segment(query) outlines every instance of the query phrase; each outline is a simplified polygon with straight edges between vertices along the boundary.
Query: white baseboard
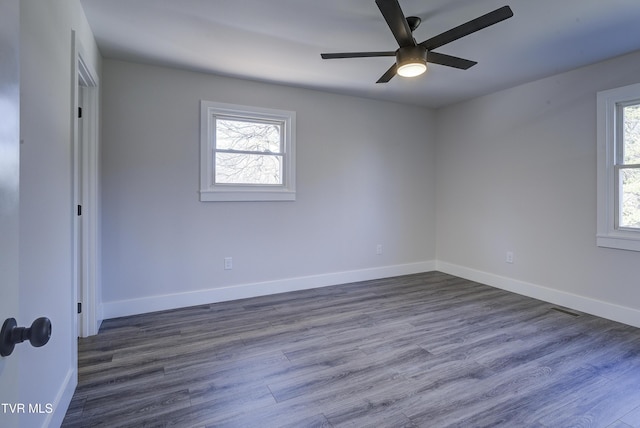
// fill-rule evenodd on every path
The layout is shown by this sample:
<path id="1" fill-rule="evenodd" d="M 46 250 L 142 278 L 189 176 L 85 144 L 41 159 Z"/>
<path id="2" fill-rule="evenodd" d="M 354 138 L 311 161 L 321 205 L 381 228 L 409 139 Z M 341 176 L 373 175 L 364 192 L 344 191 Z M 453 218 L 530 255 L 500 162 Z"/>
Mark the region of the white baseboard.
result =
<path id="1" fill-rule="evenodd" d="M 254 283 L 234 285 L 226 287 L 108 302 L 103 302 L 100 306 L 100 319 L 107 319 L 158 311 L 287 292 L 411 274 L 437 270 L 452 275 L 505 290 L 636 327 L 640 327 L 640 311 L 635 309 L 562 291 L 515 279 L 440 261 L 425 261 L 415 263 L 300 277 Z"/>
<path id="2" fill-rule="evenodd" d="M 435 270 L 436 261 L 425 261 L 421 262 L 325 274 L 230 286 L 189 292 L 152 296 L 141 298 L 108 302 L 103 302 L 101 306 L 101 318 L 106 319 L 151 312 L 239 299 L 328 286 L 382 278 L 426 272 Z"/>
<path id="3" fill-rule="evenodd" d="M 640 311 L 635 309 L 574 294 L 514 279 L 444 262 L 436 261 L 436 267 L 438 271 L 519 294 L 594 315 L 636 327 L 640 327 Z"/>
<path id="4" fill-rule="evenodd" d="M 77 383 L 77 369 L 70 368 L 53 403 L 53 412 L 47 415 L 47 417 L 43 426 L 46 427 L 60 427 L 66 415 L 67 410 L 73 397 Z"/>

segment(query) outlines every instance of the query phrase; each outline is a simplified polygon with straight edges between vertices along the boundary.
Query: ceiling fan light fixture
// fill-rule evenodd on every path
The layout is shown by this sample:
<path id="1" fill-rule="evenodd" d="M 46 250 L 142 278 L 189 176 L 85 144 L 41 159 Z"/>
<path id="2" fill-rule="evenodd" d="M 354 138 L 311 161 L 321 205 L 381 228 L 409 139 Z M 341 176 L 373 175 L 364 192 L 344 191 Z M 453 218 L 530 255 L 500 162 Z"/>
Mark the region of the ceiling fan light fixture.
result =
<path id="1" fill-rule="evenodd" d="M 426 48 L 419 46 L 412 46 L 400 48 L 396 53 L 397 74 L 403 77 L 415 77 L 424 73 L 427 69 L 427 52 Z"/>

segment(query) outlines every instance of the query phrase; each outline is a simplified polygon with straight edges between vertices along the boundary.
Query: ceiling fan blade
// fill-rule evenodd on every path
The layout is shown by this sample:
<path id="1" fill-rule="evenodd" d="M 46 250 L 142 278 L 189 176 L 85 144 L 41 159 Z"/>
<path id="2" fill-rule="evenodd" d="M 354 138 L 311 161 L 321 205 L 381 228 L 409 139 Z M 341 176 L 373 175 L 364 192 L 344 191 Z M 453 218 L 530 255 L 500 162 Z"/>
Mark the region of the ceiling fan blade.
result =
<path id="1" fill-rule="evenodd" d="M 329 59 L 352 58 L 377 57 L 384 57 L 395 56 L 395 51 L 383 51 L 381 52 L 359 52 L 337 53 L 322 53 L 321 56 L 324 59 Z"/>
<path id="2" fill-rule="evenodd" d="M 393 34 L 400 47 L 415 46 L 416 44 L 407 21 L 397 0 L 377 0 L 375 1 Z"/>
<path id="3" fill-rule="evenodd" d="M 447 31 L 420 43 L 422 46 L 426 47 L 429 51 L 454 41 L 458 39 L 500 22 L 513 16 L 513 12 L 509 6 L 504 6 L 502 7 Z"/>
<path id="4" fill-rule="evenodd" d="M 393 64 L 378 80 L 376 83 L 386 83 L 390 81 L 396 74 L 397 70 L 397 64 Z"/>
<path id="5" fill-rule="evenodd" d="M 460 69 L 465 70 L 477 64 L 477 62 L 436 52 L 428 52 L 427 57 L 427 62 Z"/>

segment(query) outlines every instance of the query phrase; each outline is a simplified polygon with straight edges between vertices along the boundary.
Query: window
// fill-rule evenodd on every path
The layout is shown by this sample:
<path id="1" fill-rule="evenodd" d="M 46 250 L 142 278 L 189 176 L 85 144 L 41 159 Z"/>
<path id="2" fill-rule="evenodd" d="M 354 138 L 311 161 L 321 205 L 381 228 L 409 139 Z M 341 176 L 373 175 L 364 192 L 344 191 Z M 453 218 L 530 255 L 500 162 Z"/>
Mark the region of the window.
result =
<path id="1" fill-rule="evenodd" d="M 295 112 L 201 101 L 201 178 L 200 201 L 295 201 Z"/>
<path id="2" fill-rule="evenodd" d="M 640 84 L 599 92 L 597 96 L 598 110 L 597 124 L 598 156 L 598 226 L 597 242 L 599 246 L 640 251 Z"/>

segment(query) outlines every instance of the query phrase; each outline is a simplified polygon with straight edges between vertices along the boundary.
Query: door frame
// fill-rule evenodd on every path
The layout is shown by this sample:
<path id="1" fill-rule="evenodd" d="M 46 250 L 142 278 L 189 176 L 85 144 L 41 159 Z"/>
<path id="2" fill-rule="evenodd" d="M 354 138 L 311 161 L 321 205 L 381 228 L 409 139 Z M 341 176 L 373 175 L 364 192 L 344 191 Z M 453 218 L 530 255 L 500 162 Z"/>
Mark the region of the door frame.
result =
<path id="1" fill-rule="evenodd" d="M 72 31 L 73 66 L 72 71 L 73 163 L 73 251 L 73 280 L 74 299 L 79 295 L 82 311 L 78 318 L 77 335 L 83 337 L 97 334 L 102 318 L 99 310 L 101 306 L 100 267 L 99 187 L 99 78 L 86 59 L 86 55 L 74 31 Z M 78 109 L 79 105 L 83 105 L 82 126 L 79 126 Z M 82 216 L 77 215 L 77 206 L 82 206 Z M 78 232 L 81 240 L 79 245 Z"/>

